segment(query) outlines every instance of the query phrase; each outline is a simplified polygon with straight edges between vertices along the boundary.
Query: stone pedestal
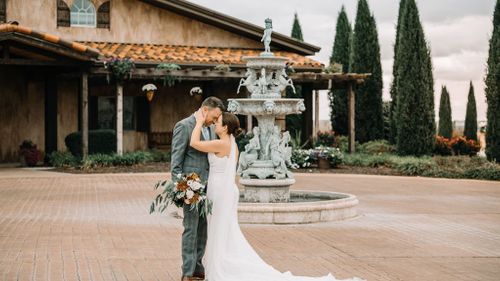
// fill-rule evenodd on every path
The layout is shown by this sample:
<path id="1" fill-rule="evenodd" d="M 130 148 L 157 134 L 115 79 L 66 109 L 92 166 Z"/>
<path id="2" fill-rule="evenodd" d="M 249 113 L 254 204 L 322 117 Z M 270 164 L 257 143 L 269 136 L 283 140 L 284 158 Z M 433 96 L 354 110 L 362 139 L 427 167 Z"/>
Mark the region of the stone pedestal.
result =
<path id="1" fill-rule="evenodd" d="M 285 203 L 290 201 L 290 186 L 296 183 L 294 179 L 286 178 L 288 179 L 240 179 L 240 183 L 244 186 L 244 201 L 251 203 Z"/>

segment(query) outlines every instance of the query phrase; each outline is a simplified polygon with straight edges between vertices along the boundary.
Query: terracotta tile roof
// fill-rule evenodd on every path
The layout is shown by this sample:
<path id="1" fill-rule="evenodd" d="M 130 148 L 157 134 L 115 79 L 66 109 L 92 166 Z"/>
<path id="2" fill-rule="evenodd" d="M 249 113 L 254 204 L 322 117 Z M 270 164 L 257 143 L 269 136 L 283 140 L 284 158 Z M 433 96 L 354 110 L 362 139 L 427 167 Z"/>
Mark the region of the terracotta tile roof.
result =
<path id="1" fill-rule="evenodd" d="M 28 27 L 20 25 L 16 22 L 9 22 L 11 23 L 0 24 L 0 34 L 5 33 L 19 33 L 51 43 L 70 49 L 79 53 L 86 54 L 96 58 L 100 56 L 100 52 L 97 50 L 83 44 L 77 42 L 65 40 L 57 36 L 50 34 L 36 31 Z"/>
<path id="2" fill-rule="evenodd" d="M 245 49 L 231 48 L 209 47 L 183 46 L 148 44 L 114 43 L 102 42 L 81 42 L 84 44 L 100 51 L 106 57 L 130 58 L 137 62 L 155 62 L 153 63 L 165 62 L 181 64 L 206 64 L 215 65 L 219 64 L 238 65 L 245 65 L 245 62 L 240 59 L 244 56 L 258 56 L 262 50 L 256 49 Z M 274 55 L 288 57 L 295 68 L 323 68 L 321 63 L 304 56 L 295 53 L 283 51 L 275 51 Z"/>

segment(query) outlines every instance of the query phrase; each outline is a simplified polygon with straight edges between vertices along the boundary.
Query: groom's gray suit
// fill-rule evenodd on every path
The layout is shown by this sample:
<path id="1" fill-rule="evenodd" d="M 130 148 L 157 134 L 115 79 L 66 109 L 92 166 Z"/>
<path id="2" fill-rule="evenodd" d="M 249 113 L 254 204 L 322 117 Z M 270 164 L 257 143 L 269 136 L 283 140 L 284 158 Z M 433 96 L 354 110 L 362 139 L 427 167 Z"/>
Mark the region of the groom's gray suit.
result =
<path id="1" fill-rule="evenodd" d="M 189 145 L 191 134 L 195 126 L 196 122 L 194 115 L 180 121 L 176 124 L 173 131 L 171 163 L 171 172 L 173 177 L 179 174 L 188 174 L 194 172 L 198 174 L 202 181 L 206 182 L 208 178 L 209 168 L 208 158 L 206 153 L 195 150 Z M 204 273 L 205 271 L 202 264 L 202 260 L 205 250 L 207 238 L 207 222 L 206 217 L 200 217 L 199 213 L 195 210 L 190 211 L 190 205 L 185 205 L 183 209 L 184 213 L 183 223 L 184 229 L 182 236 L 182 258 L 183 262 L 182 269 L 183 276 L 193 276 L 194 273 Z M 214 127 L 210 129 L 206 138 L 203 133 L 201 137 L 203 140 L 210 139 L 215 139 Z"/>

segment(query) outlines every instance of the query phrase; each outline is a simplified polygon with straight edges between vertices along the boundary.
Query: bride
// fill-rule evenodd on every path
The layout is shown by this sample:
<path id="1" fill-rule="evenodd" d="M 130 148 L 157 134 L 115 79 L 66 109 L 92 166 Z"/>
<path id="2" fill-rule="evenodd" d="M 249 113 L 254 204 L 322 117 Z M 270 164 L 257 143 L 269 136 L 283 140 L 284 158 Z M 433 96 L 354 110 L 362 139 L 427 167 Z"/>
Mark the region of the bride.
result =
<path id="1" fill-rule="evenodd" d="M 208 159 L 210 165 L 208 183 L 207 198 L 213 202 L 212 214 L 208 216 L 208 238 L 205 255 L 205 266 L 206 280 L 211 281 L 330 281 L 337 280 L 330 274 L 323 277 L 314 277 L 294 276 L 289 272 L 282 273 L 266 263 L 254 250 L 241 232 L 238 222 L 237 208 L 239 199 L 239 191 L 235 183 L 235 179 L 238 151 L 235 138 L 241 131 L 238 118 L 234 114 L 223 112 L 215 124 L 215 132 L 220 139 L 207 141 L 200 141 L 202 127 L 205 122 L 205 117 L 202 111 L 198 110 L 195 114 L 196 124 L 191 135 L 190 146 L 199 151 L 208 153 Z M 356 278 L 348 280 L 362 280 Z"/>

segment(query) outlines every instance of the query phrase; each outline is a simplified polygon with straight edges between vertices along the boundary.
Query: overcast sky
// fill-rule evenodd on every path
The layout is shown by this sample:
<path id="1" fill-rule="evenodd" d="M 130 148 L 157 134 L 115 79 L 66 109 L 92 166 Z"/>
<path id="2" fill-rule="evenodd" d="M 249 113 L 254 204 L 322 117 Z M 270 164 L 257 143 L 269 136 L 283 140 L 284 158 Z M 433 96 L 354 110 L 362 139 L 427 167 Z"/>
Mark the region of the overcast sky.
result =
<path id="1" fill-rule="evenodd" d="M 434 71 L 436 116 L 438 111 L 441 86 L 446 85 L 450 94 L 453 120 L 464 120 L 466 108 L 469 80 L 474 83 L 478 115 L 478 120 L 486 120 L 486 104 L 484 92 L 484 80 L 488 49 L 488 41 L 492 32 L 492 18 L 495 0 L 417 0 L 421 19 L 426 37 L 431 47 Z M 277 1 L 261 0 L 244 1 L 240 0 L 189 0 L 192 2 L 255 24 L 263 26 L 265 17 L 273 18 L 273 30 L 290 36 L 294 12 L 298 13 L 305 41 L 323 48 L 314 58 L 324 64 L 328 63 L 335 34 L 335 25 L 341 6 L 345 5 L 349 20 L 353 27 L 356 13 L 357 0 L 281 0 Z M 376 19 L 380 45 L 384 87 L 384 100 L 389 100 L 389 86 L 392 80 L 393 44 L 394 44 L 399 0 L 369 0 L 370 8 Z M 329 109 L 326 94 L 322 93 L 321 99 L 320 119 L 329 119 Z"/>

